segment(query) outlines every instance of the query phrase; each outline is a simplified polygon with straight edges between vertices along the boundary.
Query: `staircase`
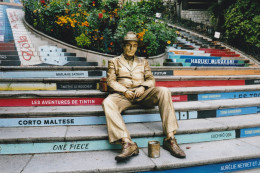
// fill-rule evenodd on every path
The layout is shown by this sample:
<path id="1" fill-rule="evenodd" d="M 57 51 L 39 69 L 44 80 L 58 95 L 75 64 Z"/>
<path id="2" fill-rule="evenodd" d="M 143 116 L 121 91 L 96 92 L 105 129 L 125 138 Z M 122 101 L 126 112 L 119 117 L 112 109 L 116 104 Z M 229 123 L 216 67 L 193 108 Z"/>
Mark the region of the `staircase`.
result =
<path id="1" fill-rule="evenodd" d="M 98 66 L 94 62 L 88 67 L 84 58 L 71 53 L 67 53 L 65 49 L 46 43 L 42 44 L 29 44 L 35 46 L 35 56 L 41 63 L 30 65 L 13 65 L 0 65 L 0 170 L 5 173 L 12 172 L 34 173 L 39 172 L 172 172 L 198 172 L 207 173 L 216 172 L 252 171 L 259 172 L 260 165 L 260 68 L 253 60 L 242 57 L 240 60 L 253 65 L 246 67 L 214 66 L 210 67 L 186 66 L 188 67 L 175 66 L 151 67 L 156 80 L 156 86 L 164 86 L 169 88 L 172 94 L 172 98 L 180 128 L 177 131 L 176 137 L 180 146 L 187 155 L 187 159 L 177 159 L 161 147 L 160 158 L 148 158 L 148 141 L 157 140 L 162 144 L 163 134 L 158 107 L 148 108 L 137 108 L 124 111 L 122 115 L 133 139 L 140 148 L 140 154 L 124 162 L 117 163 L 114 158 L 120 151 L 120 146 L 109 144 L 104 113 L 101 106 L 103 100 L 109 93 L 100 91 L 101 87 L 100 78 L 105 77 L 107 68 Z M 7 52 L 18 52 L 14 55 L 4 55 L 11 60 L 20 60 L 21 52 L 18 44 L 0 43 L 4 47 L 14 47 Z M 194 46 L 186 44 L 185 48 L 192 46 L 190 49 L 179 49 L 175 47 L 170 50 L 195 53 Z M 176 52 L 172 55 L 169 50 L 168 58 L 176 56 Z M 81 63 L 85 62 L 83 66 L 66 64 Z M 205 52 L 193 56 L 201 56 L 212 52 Z M 228 57 L 224 59 L 233 60 L 240 57 Z M 177 56 L 192 56 L 185 53 Z M 27 33 L 28 38 L 34 38 L 31 34 Z M 188 63 L 183 61 L 171 63 Z M 204 43 L 204 50 L 208 46 Z M 171 59 L 179 59 L 175 57 Z"/>

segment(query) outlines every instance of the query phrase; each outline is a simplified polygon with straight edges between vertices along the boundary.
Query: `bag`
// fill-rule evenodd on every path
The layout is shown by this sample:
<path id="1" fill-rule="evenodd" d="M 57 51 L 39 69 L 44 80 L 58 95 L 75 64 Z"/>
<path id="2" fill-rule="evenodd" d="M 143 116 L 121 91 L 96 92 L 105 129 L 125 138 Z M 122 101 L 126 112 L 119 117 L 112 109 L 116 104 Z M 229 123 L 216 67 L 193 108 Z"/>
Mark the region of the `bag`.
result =
<path id="1" fill-rule="evenodd" d="M 105 92 L 109 91 L 108 90 L 107 82 L 107 78 L 105 77 L 104 77 L 100 79 L 99 86 L 100 91 Z"/>

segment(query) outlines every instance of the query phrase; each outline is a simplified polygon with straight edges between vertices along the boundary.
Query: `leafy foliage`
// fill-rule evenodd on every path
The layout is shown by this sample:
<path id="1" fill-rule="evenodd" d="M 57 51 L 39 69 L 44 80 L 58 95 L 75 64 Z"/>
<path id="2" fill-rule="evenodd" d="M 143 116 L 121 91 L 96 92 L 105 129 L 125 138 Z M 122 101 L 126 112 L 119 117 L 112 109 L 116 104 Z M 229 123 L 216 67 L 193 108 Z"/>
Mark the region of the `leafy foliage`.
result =
<path id="1" fill-rule="evenodd" d="M 115 54 L 119 54 L 122 52 L 121 43 L 122 38 L 128 31 L 132 31 L 136 32 L 140 40 L 141 49 L 138 51 L 139 55 L 146 56 L 156 55 L 162 53 L 169 42 L 175 42 L 175 30 L 167 27 L 165 24 L 154 23 L 155 12 L 161 12 L 164 8 L 162 0 L 141 1 L 140 3 L 127 3 L 123 5 L 118 3 L 118 0 L 77 0 L 73 1 L 67 0 L 52 0 L 48 1 L 44 0 L 37 1 L 31 0 L 24 0 L 24 8 L 26 21 L 39 30 L 58 39 L 77 46 L 84 48 L 106 53 Z"/>
<path id="2" fill-rule="evenodd" d="M 260 39 L 259 41 L 260 35 L 260 3 L 256 0 L 237 0 L 237 2 L 231 6 L 228 10 L 225 15 L 225 22 L 226 34 L 227 38 L 231 39 L 238 42 L 246 42 L 253 45 L 253 44 L 257 46 L 258 47 L 260 47 Z"/>

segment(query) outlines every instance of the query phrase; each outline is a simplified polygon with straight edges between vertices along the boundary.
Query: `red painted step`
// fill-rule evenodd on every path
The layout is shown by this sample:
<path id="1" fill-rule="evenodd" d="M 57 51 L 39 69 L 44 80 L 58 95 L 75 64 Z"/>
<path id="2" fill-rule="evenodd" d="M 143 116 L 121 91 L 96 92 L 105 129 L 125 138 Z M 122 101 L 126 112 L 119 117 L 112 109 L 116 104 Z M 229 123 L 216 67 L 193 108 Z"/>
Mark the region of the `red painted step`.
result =
<path id="1" fill-rule="evenodd" d="M 209 52 L 209 53 L 214 52 L 230 52 L 230 50 L 228 49 L 220 49 L 206 48 L 199 48 L 199 50 L 201 50 Z"/>
<path id="2" fill-rule="evenodd" d="M 97 105 L 101 105 L 104 98 L 16 98 L 12 99 L 8 98 L 8 99 L 3 98 L 5 99 L 0 99 L 0 107 L 18 107 L 45 106 L 86 106 Z M 172 101 L 175 102 L 181 102 L 188 101 L 188 96 L 186 95 L 176 95 L 172 96 Z"/>
<path id="3" fill-rule="evenodd" d="M 173 87 L 192 87 L 209 86 L 232 86 L 241 85 L 245 85 L 245 80 L 192 80 L 190 81 L 158 81 L 156 82 L 156 86 Z"/>
<path id="4" fill-rule="evenodd" d="M 211 53 L 211 56 L 226 57 L 240 57 L 240 55 L 238 54 L 233 54 L 219 53 Z"/>
<path id="5" fill-rule="evenodd" d="M 1 47 L 0 45 L 0 51 L 15 51 L 16 49 L 16 47 L 7 46 Z"/>
<path id="6" fill-rule="evenodd" d="M 97 105 L 101 105 L 104 98 L 33 98 L 11 99 L 7 98 L 9 99 L 0 99 L 0 107 L 9 107 L 28 106 L 84 106 Z"/>
<path id="7" fill-rule="evenodd" d="M 188 101 L 188 95 L 173 95 L 172 97 L 172 101 L 175 102 L 181 102 Z"/>
<path id="8" fill-rule="evenodd" d="M 15 46 L 15 44 L 13 43 L 0 43 L 0 46 Z"/>

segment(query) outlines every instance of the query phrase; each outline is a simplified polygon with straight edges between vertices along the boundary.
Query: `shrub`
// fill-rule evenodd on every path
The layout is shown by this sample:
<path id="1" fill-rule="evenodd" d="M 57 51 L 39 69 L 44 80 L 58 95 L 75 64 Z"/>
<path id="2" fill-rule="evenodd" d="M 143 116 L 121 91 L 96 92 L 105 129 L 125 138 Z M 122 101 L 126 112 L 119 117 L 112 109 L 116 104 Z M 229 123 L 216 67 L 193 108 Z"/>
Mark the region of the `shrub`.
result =
<path id="1" fill-rule="evenodd" d="M 175 30 L 166 26 L 166 24 L 154 22 L 154 13 L 162 10 L 163 1 L 161 0 L 144 1 L 139 3 L 127 3 L 123 5 L 118 4 L 118 0 L 78 0 L 74 1 L 66 0 L 52 0 L 48 1 L 42 0 L 38 1 L 28 0 L 24 2 L 25 18 L 27 22 L 37 29 L 49 35 L 66 42 L 83 48 L 110 54 L 120 54 L 122 50 L 120 42 L 128 31 L 132 31 L 136 32 L 140 40 L 140 49 L 137 53 L 142 56 L 150 56 L 159 54 L 164 52 L 165 48 L 171 41 L 172 44 L 175 40 Z M 158 6 L 159 11 L 155 11 Z"/>
<path id="2" fill-rule="evenodd" d="M 257 46 L 255 47 L 260 47 L 260 39 L 259 41 L 260 33 L 260 26 L 259 28 L 260 20 L 260 5 L 258 1 L 259 0 L 238 0 L 228 9 L 225 15 L 225 22 L 226 34 L 228 38 L 229 39 L 238 42 L 245 42 Z"/>

